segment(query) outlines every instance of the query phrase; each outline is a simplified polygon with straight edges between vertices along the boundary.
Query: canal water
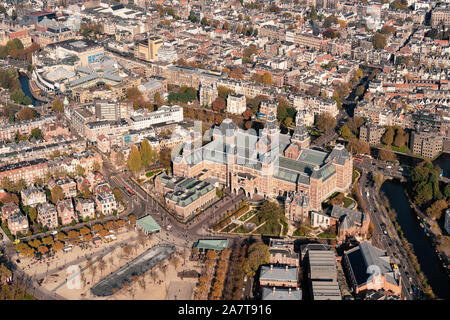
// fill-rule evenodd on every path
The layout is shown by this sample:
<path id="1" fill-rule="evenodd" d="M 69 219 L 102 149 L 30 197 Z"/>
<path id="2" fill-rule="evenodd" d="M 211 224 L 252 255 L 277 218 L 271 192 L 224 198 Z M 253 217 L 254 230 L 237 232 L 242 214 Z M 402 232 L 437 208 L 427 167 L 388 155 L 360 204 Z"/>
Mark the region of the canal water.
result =
<path id="1" fill-rule="evenodd" d="M 438 165 L 443 171 L 443 176 L 450 179 L 450 154 L 446 153 L 442 153 L 433 163 L 434 165 Z"/>
<path id="2" fill-rule="evenodd" d="M 381 190 L 388 198 L 391 208 L 395 210 L 397 214 L 397 219 L 407 240 L 410 242 L 416 255 L 422 271 L 426 277 L 436 296 L 442 299 L 449 299 L 450 295 L 450 285 L 449 278 L 442 266 L 441 262 L 438 258 L 432 245 L 430 240 L 420 226 L 414 212 L 410 207 L 409 203 L 404 193 L 404 186 L 399 182 L 388 180 L 382 185 Z"/>
<path id="3" fill-rule="evenodd" d="M 31 93 L 29 86 L 29 80 L 27 76 L 23 74 L 21 74 L 19 75 L 19 79 L 21 86 L 22 90 L 26 96 L 30 97 L 32 101 L 32 105 L 34 106 L 38 106 L 42 105 L 42 102 L 35 99 Z"/>

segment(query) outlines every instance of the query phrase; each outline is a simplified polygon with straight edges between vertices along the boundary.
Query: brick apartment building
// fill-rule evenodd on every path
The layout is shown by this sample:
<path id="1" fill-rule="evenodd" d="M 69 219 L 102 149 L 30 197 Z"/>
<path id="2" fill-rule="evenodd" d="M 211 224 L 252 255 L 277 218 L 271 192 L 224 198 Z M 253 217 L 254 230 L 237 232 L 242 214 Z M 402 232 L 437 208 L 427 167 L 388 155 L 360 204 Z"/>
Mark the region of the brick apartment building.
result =
<path id="1" fill-rule="evenodd" d="M 299 265 L 299 256 L 294 250 L 294 242 L 292 241 L 280 239 L 270 239 L 269 249 L 270 259 L 270 264 L 284 264 L 289 266 L 298 267 Z"/>
<path id="2" fill-rule="evenodd" d="M 37 178 L 44 179 L 45 176 L 49 169 L 48 166 L 48 161 L 45 159 L 34 159 L 36 160 L 17 162 L 19 163 L 10 164 L 0 167 L 0 180 L 8 177 L 11 182 L 16 183 L 20 181 L 20 180 L 24 180 L 27 185 L 32 185 Z"/>
<path id="3" fill-rule="evenodd" d="M 19 212 L 10 216 L 8 219 L 8 228 L 12 235 L 16 235 L 19 233 L 23 235 L 27 233 L 29 229 L 29 225 L 27 217 L 23 214 Z"/>
<path id="4" fill-rule="evenodd" d="M 38 214 L 37 215 L 37 222 L 41 224 L 43 227 L 47 227 L 49 229 L 55 229 L 58 225 L 58 214 L 56 209 L 55 206 L 49 203 L 45 203 L 40 205 L 37 207 Z"/>
<path id="5" fill-rule="evenodd" d="M 272 265 L 268 266 L 261 266 L 260 277 L 260 286 L 278 287 L 287 288 L 292 288 L 296 289 L 298 286 L 298 271 L 297 267 L 290 267 L 287 265 L 282 267 L 278 267 Z"/>

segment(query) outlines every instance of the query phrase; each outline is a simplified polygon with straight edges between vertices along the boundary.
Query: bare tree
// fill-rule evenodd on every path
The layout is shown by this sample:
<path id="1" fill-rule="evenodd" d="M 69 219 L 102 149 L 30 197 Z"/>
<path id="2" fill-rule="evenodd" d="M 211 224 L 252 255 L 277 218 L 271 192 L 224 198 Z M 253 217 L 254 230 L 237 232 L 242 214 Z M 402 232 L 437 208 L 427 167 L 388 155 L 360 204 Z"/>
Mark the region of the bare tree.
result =
<path id="1" fill-rule="evenodd" d="M 101 278 L 103 274 L 104 269 L 105 271 L 106 265 L 106 264 L 103 258 L 104 257 L 100 257 L 98 261 L 98 266 L 100 270 L 101 274 Z"/>
<path id="2" fill-rule="evenodd" d="M 111 255 L 108 260 L 111 265 L 114 266 L 116 265 L 114 263 L 114 259 L 113 255 Z"/>
<path id="3" fill-rule="evenodd" d="M 164 276 L 164 280 L 166 277 L 166 275 L 168 268 L 166 264 L 163 264 L 158 268 L 163 272 Z"/>
<path id="4" fill-rule="evenodd" d="M 138 282 L 140 287 L 144 290 L 146 290 L 146 283 L 144 278 L 140 279 Z"/>
<path id="5" fill-rule="evenodd" d="M 152 279 L 154 284 L 155 284 L 158 279 L 159 278 L 157 273 L 153 270 L 152 270 L 149 275 L 150 275 L 151 279 Z"/>
<path id="6" fill-rule="evenodd" d="M 123 256 L 127 257 L 131 254 L 132 248 L 130 245 L 124 245 L 126 246 L 122 247 L 122 252 Z"/>
<path id="7" fill-rule="evenodd" d="M 91 264 L 90 268 L 90 272 L 92 276 L 92 281 L 94 281 L 95 273 L 96 275 L 97 267 L 93 264 Z"/>
<path id="8" fill-rule="evenodd" d="M 170 264 L 171 264 L 174 266 L 175 270 L 179 264 L 180 260 L 174 255 L 172 255 L 169 260 Z"/>

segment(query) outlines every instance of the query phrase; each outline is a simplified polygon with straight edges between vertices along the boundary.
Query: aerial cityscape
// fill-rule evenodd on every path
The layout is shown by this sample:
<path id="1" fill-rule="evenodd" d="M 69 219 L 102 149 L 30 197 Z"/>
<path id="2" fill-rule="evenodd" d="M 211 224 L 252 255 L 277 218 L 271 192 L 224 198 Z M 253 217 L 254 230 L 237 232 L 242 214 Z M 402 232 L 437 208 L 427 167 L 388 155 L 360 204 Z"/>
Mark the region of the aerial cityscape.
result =
<path id="1" fill-rule="evenodd" d="M 270 313 L 270 300 L 450 300 L 450 1 L 391 0 L 1 0 L 0 13 L 0 300 L 127 300 L 246 301 L 252 307 L 244 312 Z M 187 315 L 196 312 L 187 305 L 177 313 Z M 215 310 L 205 309 L 207 318 Z"/>

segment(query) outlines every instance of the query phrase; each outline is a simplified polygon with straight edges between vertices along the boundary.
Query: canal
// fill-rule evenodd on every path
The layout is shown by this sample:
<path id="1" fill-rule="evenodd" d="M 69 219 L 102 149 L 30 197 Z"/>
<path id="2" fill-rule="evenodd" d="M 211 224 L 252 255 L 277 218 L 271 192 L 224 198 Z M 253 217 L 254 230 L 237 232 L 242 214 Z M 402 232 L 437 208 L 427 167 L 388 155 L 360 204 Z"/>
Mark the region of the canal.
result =
<path id="1" fill-rule="evenodd" d="M 438 165 L 443 171 L 443 176 L 450 179 L 450 154 L 446 153 L 442 153 L 438 158 L 433 161 L 434 166 L 435 165 Z"/>
<path id="2" fill-rule="evenodd" d="M 38 106 L 42 105 L 42 102 L 35 99 L 31 93 L 29 86 L 29 81 L 28 77 L 24 74 L 20 73 L 19 75 L 19 79 L 21 86 L 21 88 L 25 95 L 31 98 L 33 107 L 34 106 Z"/>
<path id="3" fill-rule="evenodd" d="M 385 194 L 389 201 L 391 208 L 395 210 L 397 214 L 397 219 L 407 240 L 410 242 L 416 255 L 422 271 L 426 277 L 433 291 L 438 298 L 447 299 L 450 297 L 449 286 L 449 278 L 442 266 L 441 262 L 438 258 L 432 245 L 430 240 L 420 226 L 414 212 L 410 207 L 409 203 L 404 193 L 404 187 L 400 182 L 389 180 L 382 185 L 381 190 Z"/>

